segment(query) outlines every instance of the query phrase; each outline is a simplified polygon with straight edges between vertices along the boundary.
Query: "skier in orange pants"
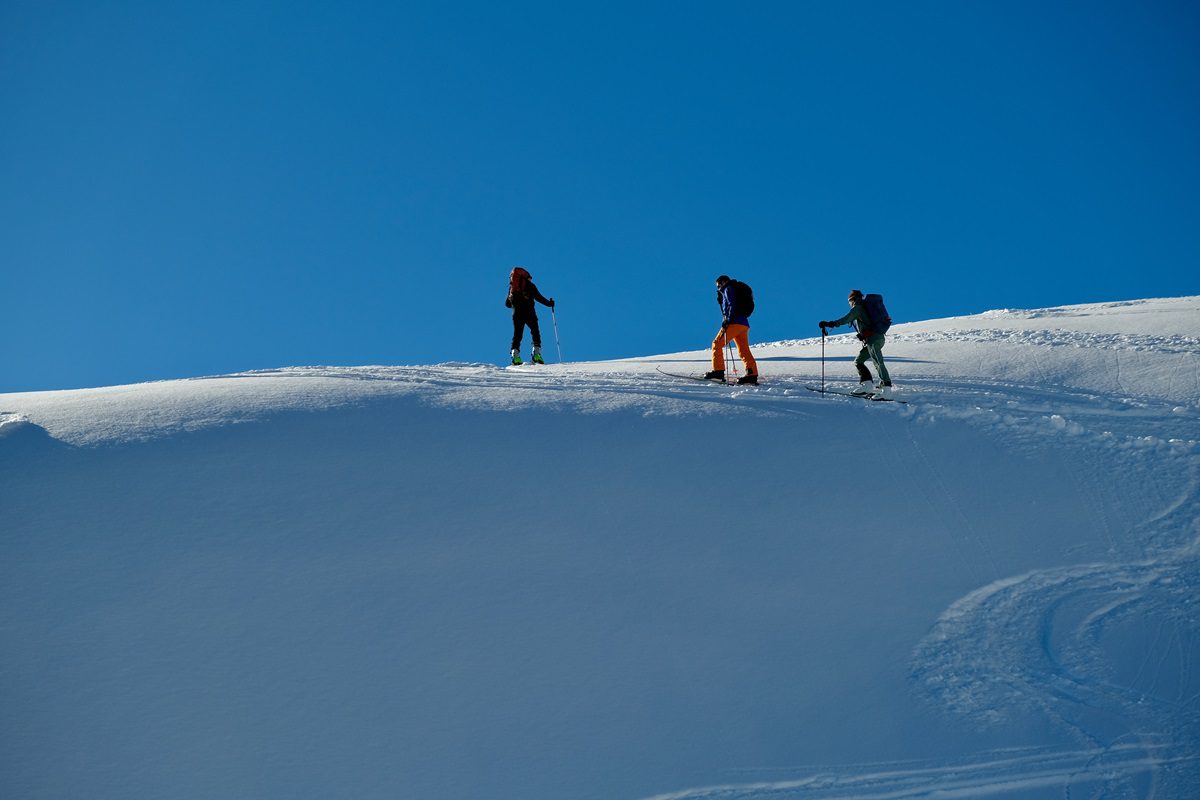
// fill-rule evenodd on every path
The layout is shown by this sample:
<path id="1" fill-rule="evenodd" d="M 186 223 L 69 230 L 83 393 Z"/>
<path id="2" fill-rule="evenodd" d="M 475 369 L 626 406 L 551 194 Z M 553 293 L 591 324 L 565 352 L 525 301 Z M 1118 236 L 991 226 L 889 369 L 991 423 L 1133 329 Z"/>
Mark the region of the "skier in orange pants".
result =
<path id="1" fill-rule="evenodd" d="M 712 343 L 712 370 L 704 376 L 713 380 L 725 381 L 725 364 L 724 349 L 729 340 L 733 341 L 744 364 L 746 373 L 737 380 L 738 384 L 757 384 L 758 372 L 756 362 L 749 348 L 749 316 L 753 313 L 754 305 L 752 291 L 747 284 L 722 275 L 716 279 L 717 301 L 722 310 L 723 323 Z"/>

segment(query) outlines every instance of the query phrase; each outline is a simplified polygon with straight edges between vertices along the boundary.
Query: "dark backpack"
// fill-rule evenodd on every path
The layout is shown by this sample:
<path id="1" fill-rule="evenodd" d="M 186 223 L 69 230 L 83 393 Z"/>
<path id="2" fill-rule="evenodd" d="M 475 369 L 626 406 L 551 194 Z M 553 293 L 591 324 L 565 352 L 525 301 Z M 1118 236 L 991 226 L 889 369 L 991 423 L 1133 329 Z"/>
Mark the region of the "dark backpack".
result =
<path id="1" fill-rule="evenodd" d="M 735 316 L 744 316 L 748 317 L 754 312 L 755 306 L 752 289 L 748 284 L 737 280 L 731 280 L 730 282 L 733 288 L 733 301 L 734 308 L 733 312 Z"/>
<path id="2" fill-rule="evenodd" d="M 863 305 L 871 324 L 871 329 L 874 334 L 883 334 L 887 332 L 892 322 L 880 294 L 868 294 L 863 297 Z"/>

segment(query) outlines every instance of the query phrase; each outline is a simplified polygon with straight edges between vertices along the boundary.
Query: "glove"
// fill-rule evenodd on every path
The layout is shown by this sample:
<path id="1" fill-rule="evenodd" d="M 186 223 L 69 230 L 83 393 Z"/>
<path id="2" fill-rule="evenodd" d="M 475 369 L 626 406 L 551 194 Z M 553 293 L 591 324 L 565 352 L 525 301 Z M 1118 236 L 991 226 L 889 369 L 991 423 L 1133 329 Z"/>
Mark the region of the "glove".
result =
<path id="1" fill-rule="evenodd" d="M 727 321 L 723 321 L 721 327 L 722 331 L 728 330 L 727 329 L 729 322 L 726 320 Z"/>
<path id="2" fill-rule="evenodd" d="M 512 303 L 510 298 L 506 298 L 505 303 L 505 307 L 508 308 L 512 308 Z"/>
<path id="3" fill-rule="evenodd" d="M 832 327 L 829 321 L 823 320 L 819 322 L 819 327 L 823 330 Z"/>
<path id="4" fill-rule="evenodd" d="M 554 298 L 550 298 L 549 301 L 549 306 L 552 308 L 556 307 L 555 306 L 555 302 Z"/>

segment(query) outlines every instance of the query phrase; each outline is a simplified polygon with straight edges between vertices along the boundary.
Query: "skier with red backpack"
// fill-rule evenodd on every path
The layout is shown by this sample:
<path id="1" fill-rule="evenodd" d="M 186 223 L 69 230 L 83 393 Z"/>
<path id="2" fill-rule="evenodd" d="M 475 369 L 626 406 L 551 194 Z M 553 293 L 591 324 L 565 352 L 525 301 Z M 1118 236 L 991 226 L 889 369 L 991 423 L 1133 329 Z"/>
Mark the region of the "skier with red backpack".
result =
<path id="1" fill-rule="evenodd" d="M 877 294 L 864 295 L 859 289 L 849 292 L 848 299 L 851 309 L 844 317 L 831 321 L 819 321 L 823 336 L 827 328 L 835 328 L 852 323 L 857 332 L 857 337 L 863 345 L 854 363 L 860 378 L 860 391 L 855 393 L 870 394 L 870 388 L 878 388 L 884 395 L 892 386 L 889 373 L 883 359 L 882 350 L 885 343 L 885 333 L 890 328 L 891 320 L 883 303 L 882 296 Z M 865 363 L 869 359 L 875 363 L 880 377 L 878 387 L 863 388 L 862 384 L 872 384 L 873 378 Z"/>
<path id="2" fill-rule="evenodd" d="M 749 317 L 754 311 L 753 291 L 747 284 L 722 275 L 716 279 L 717 302 L 722 311 L 723 323 L 712 343 L 712 370 L 704 374 L 706 379 L 725 381 L 725 363 L 724 350 L 728 341 L 733 340 L 747 373 L 737 380 L 738 384 L 758 385 L 757 365 L 749 346 Z"/>
<path id="3" fill-rule="evenodd" d="M 520 366 L 523 362 L 520 356 L 520 347 L 525 326 L 529 327 L 533 346 L 532 361 L 536 364 L 545 364 L 541 351 L 541 341 L 539 325 L 535 305 L 535 301 L 554 309 L 555 300 L 543 297 L 532 280 L 530 273 L 522 267 L 514 267 L 510 274 L 510 284 L 505 306 L 512 309 L 513 326 L 514 330 L 511 347 L 511 364 Z"/>

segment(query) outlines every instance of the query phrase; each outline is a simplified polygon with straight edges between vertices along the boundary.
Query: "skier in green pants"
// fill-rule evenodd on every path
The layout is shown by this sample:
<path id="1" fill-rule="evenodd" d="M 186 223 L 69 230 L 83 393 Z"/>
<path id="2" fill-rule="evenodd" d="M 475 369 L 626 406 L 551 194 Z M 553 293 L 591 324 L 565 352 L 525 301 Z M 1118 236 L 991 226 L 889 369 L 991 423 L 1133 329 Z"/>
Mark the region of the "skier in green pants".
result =
<path id="1" fill-rule="evenodd" d="M 847 314 L 838 320 L 828 321 L 823 320 L 818 323 L 823 332 L 828 328 L 835 328 L 852 323 L 857 332 L 857 337 L 863 345 L 854 363 L 860 377 L 860 390 L 867 391 L 872 387 L 862 387 L 863 382 L 869 384 L 874 380 L 865 362 L 869 359 L 875 363 L 880 377 L 878 389 L 883 390 L 890 389 L 892 385 L 882 354 L 885 338 L 884 333 L 877 331 L 863 302 L 863 293 L 856 289 L 849 293 L 848 299 L 851 309 Z"/>

